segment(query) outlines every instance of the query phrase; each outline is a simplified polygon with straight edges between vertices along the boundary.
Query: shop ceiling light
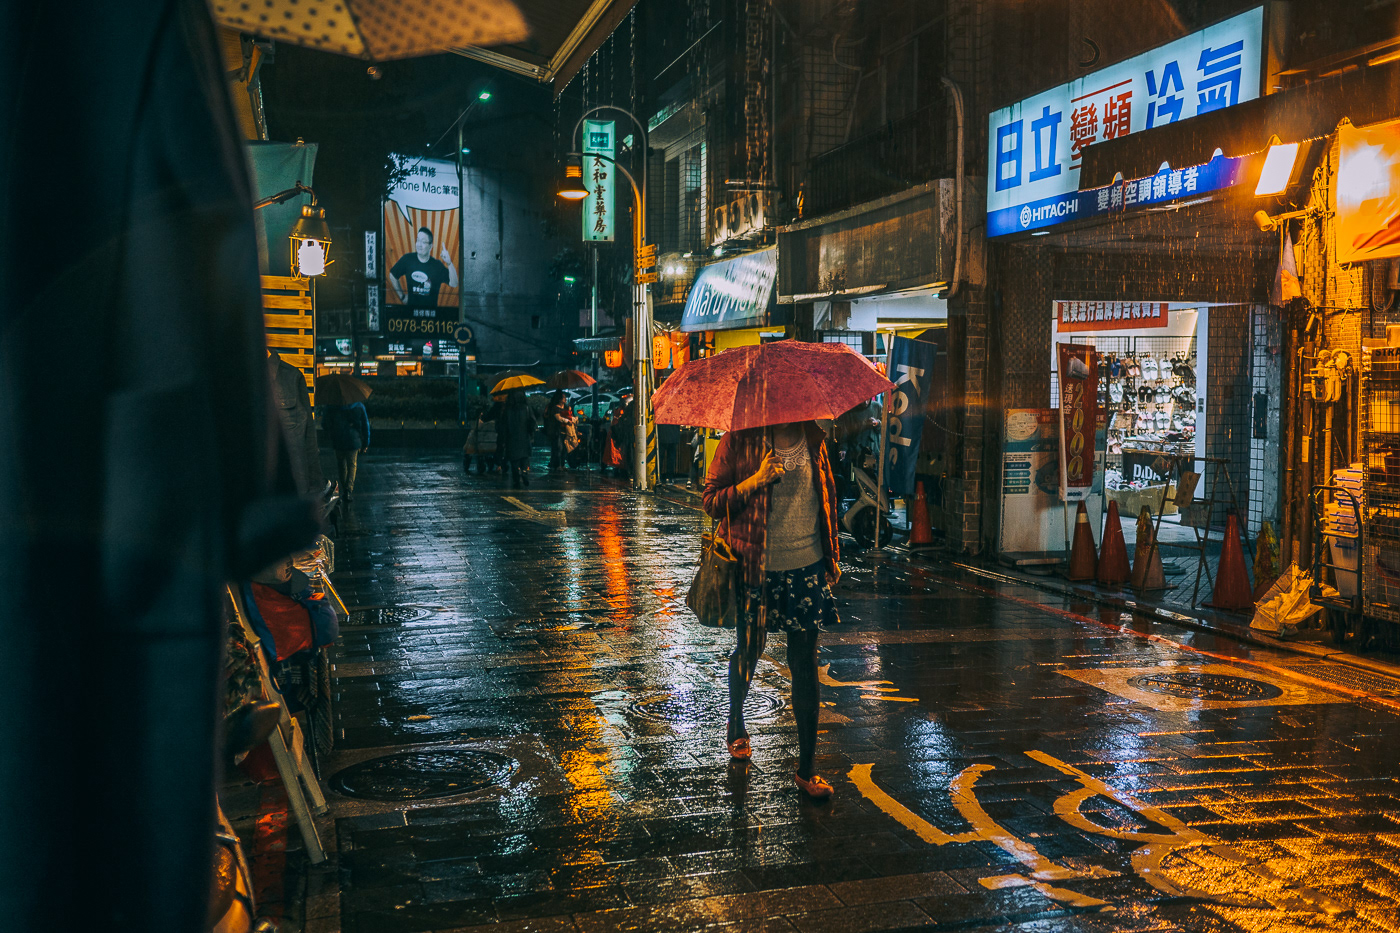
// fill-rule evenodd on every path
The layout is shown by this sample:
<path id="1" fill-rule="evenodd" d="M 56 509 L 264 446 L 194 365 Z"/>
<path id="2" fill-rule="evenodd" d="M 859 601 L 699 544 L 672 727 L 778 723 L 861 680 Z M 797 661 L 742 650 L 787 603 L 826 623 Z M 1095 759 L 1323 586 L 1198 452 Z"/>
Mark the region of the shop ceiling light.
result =
<path id="1" fill-rule="evenodd" d="M 1299 153 L 1299 143 L 1282 144 L 1275 142 L 1268 150 L 1260 177 L 1255 190 L 1255 196 L 1266 196 L 1282 194 L 1288 188 L 1293 176 Z"/>

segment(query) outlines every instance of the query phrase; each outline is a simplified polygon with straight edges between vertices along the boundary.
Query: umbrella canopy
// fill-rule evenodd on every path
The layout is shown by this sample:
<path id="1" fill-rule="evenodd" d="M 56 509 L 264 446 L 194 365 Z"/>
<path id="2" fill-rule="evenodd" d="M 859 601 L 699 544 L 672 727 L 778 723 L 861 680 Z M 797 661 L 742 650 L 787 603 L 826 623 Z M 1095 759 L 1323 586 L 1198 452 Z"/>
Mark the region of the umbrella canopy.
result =
<path id="1" fill-rule="evenodd" d="M 682 424 L 731 431 L 797 421 L 832 419 L 879 394 L 892 390 L 894 386 L 869 362 L 846 345 L 784 341 L 725 350 L 715 356 L 686 363 L 670 377 L 653 398 L 657 423 Z"/>
<path id="2" fill-rule="evenodd" d="M 548 381 L 547 387 L 553 389 L 564 389 L 583 388 L 595 384 L 596 380 L 588 374 L 578 370 L 566 370 L 555 373 Z"/>
<path id="3" fill-rule="evenodd" d="M 516 43 L 528 37 L 530 31 L 520 10 L 512 0 L 340 0 L 334 3 L 308 3 L 301 0 L 257 0 L 256 4 L 236 0 L 214 0 L 211 4 L 216 21 L 221 25 L 266 38 L 375 61 L 398 59 L 444 52 L 456 48 Z"/>
<path id="4" fill-rule="evenodd" d="M 317 405 L 342 406 L 365 401 L 373 393 L 371 387 L 361 380 L 346 374 L 332 374 L 320 377 L 316 381 Z"/>
<path id="5" fill-rule="evenodd" d="M 495 394 L 537 385 L 544 385 L 544 381 L 527 374 L 521 374 L 507 377 L 501 380 L 492 388 L 491 393 Z"/>

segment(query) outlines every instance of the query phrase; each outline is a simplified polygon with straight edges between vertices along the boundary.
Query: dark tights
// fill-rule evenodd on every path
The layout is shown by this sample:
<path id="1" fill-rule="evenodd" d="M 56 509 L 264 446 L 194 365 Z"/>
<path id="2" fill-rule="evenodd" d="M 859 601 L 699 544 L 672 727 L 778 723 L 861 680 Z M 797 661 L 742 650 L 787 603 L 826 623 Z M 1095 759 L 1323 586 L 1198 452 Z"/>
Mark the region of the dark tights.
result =
<path id="1" fill-rule="evenodd" d="M 792 706 L 797 723 L 799 752 L 798 772 L 805 780 L 812 776 L 818 722 L 819 690 L 817 656 L 817 631 L 804 632 L 787 633 L 787 659 L 792 685 Z M 738 626 L 738 643 L 729 659 L 729 687 L 730 705 L 728 741 L 747 735 L 743 715 L 743 707 L 758 660 L 766 645 L 767 632 L 759 623 Z"/>

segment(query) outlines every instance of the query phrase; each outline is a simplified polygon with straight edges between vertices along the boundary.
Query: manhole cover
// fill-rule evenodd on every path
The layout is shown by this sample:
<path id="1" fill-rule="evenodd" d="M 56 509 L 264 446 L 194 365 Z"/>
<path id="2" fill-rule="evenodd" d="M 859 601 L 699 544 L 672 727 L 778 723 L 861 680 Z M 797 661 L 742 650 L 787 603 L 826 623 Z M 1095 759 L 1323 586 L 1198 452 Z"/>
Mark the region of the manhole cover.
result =
<path id="1" fill-rule="evenodd" d="M 718 722 L 727 719 L 728 700 L 725 695 L 717 692 L 679 691 L 671 693 L 659 693 L 640 698 L 629 704 L 629 710 L 638 716 L 660 722 L 680 723 Z M 760 721 L 773 718 L 784 709 L 785 703 L 780 695 L 763 691 L 751 690 L 744 704 L 745 721 Z"/>
<path id="2" fill-rule="evenodd" d="M 1182 699 L 1256 701 L 1273 699 L 1283 695 L 1281 689 L 1269 683 L 1237 676 L 1186 671 L 1182 672 L 1169 672 L 1139 675 L 1127 680 L 1129 686 L 1143 691 Z"/>
<path id="3" fill-rule="evenodd" d="M 503 784 L 519 767 L 518 762 L 497 754 L 477 750 L 444 749 L 440 750 L 408 752 L 370 759 L 341 770 L 330 778 L 329 785 L 336 792 L 346 796 L 385 801 L 430 799 L 460 795 Z"/>
<path id="4" fill-rule="evenodd" d="M 426 606 L 372 606 L 368 607 L 357 607 L 349 610 L 347 625 L 385 625 L 402 624 L 421 620 L 433 614 L 436 610 Z"/>

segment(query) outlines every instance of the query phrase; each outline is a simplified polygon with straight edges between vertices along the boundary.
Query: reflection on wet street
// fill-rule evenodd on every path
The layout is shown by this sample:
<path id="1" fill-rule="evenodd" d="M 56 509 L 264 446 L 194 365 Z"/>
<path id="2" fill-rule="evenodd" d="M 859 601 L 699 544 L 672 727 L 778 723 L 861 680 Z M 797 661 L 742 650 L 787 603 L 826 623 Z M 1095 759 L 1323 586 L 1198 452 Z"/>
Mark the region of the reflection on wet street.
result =
<path id="1" fill-rule="evenodd" d="M 362 459 L 356 500 L 337 537 L 336 582 L 352 614 L 335 655 L 336 755 L 327 772 L 340 870 L 340 924 L 349 933 L 474 929 L 560 931 L 758 929 L 832 932 L 901 929 L 1370 931 L 1400 929 L 1400 682 L 1310 658 L 1123 617 L 954 565 L 852 555 L 837 594 L 844 623 L 824 635 L 818 769 L 837 789 L 830 803 L 812 803 L 793 787 L 796 744 L 780 635 L 768 649 L 747 708 L 755 755 L 749 767 L 731 765 L 724 743 L 726 658 L 734 634 L 699 628 L 683 605 L 705 517 L 683 502 L 639 494 L 590 474 L 538 478 L 525 490 L 462 472 L 452 455 L 377 454 Z"/>

